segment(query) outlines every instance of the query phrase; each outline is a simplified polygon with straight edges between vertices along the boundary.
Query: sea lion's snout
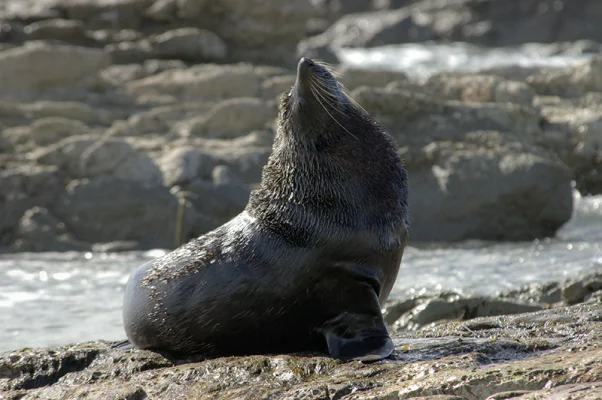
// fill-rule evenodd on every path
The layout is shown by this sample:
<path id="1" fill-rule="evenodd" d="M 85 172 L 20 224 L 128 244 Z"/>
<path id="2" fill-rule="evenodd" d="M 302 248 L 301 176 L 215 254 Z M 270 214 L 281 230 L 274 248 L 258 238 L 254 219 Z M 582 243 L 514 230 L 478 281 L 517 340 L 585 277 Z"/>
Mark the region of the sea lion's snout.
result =
<path id="1" fill-rule="evenodd" d="M 295 93 L 298 100 L 303 99 L 311 93 L 311 80 L 312 70 L 317 66 L 311 59 L 303 57 L 299 61 L 297 69 L 297 77 L 295 85 Z"/>
<path id="2" fill-rule="evenodd" d="M 299 62 L 298 64 L 297 73 L 298 77 L 301 77 L 303 75 L 307 74 L 307 73 L 311 67 L 315 66 L 315 64 L 312 60 L 308 58 L 302 57 Z"/>

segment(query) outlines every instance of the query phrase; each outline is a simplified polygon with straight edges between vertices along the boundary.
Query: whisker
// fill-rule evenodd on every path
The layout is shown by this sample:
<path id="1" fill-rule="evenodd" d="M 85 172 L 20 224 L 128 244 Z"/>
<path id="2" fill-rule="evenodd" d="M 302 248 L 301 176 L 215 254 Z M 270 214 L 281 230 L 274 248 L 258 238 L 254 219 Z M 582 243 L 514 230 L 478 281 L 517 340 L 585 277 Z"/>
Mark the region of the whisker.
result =
<path id="1" fill-rule="evenodd" d="M 313 61 L 323 67 L 336 78 L 340 78 L 340 74 L 337 70 L 335 66 L 320 59 L 312 59 Z"/>
<path id="2" fill-rule="evenodd" d="M 316 96 L 316 99 L 318 102 L 322 107 L 327 114 L 344 130 L 351 136 L 357 140 L 359 140 L 359 139 L 345 128 L 335 117 L 331 114 L 320 100 L 319 96 Z"/>
<path id="3" fill-rule="evenodd" d="M 338 107 L 322 95 L 326 94 L 330 95 L 330 93 L 324 92 L 320 92 L 320 90 L 316 87 L 311 86 L 313 87 L 311 88 L 317 89 L 313 92 L 316 97 L 318 97 L 326 103 L 331 109 L 335 110 L 343 116 L 347 117 L 349 115 L 338 108 L 340 107 Z M 316 83 L 310 80 L 310 83 Z M 338 98 L 336 98 L 337 104 L 338 102 Z M 325 106 L 321 103 L 323 107 Z"/>

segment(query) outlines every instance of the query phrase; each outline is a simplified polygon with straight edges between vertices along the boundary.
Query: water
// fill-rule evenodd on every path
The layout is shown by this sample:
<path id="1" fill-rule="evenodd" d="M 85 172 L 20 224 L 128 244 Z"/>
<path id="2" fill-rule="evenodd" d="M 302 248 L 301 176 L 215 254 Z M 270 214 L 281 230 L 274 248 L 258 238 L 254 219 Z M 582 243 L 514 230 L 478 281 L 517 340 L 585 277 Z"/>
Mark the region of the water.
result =
<path id="1" fill-rule="evenodd" d="M 99 339 L 118 340 L 125 338 L 121 321 L 123 287 L 131 269 L 164 253 L 159 250 L 148 252 L 137 252 L 113 254 L 71 253 L 28 253 L 0 255 L 0 352 L 23 347 L 37 347 Z M 575 215 L 554 239 L 522 243 L 484 243 L 475 241 L 457 244 L 408 246 L 392 297 L 403 297 L 416 291 L 431 289 L 452 289 L 485 294 L 527 283 L 558 280 L 570 275 L 602 268 L 602 196 L 582 198 L 575 192 Z M 410 44 L 372 49 L 348 49 L 342 52 L 345 64 L 371 67 L 401 69 L 415 76 L 418 70 L 423 75 L 442 70 L 461 70 L 505 64 L 538 65 L 563 65 L 586 56 L 545 56 L 545 47 L 527 46 L 520 49 L 483 49 L 464 44 L 436 45 L 429 44 L 417 45 Z"/>
<path id="2" fill-rule="evenodd" d="M 592 56 L 591 52 L 580 53 L 577 47 L 573 52 L 567 51 L 568 54 L 554 54 L 555 47 L 551 45 L 539 44 L 530 44 L 514 47 L 487 48 L 466 43 L 453 43 L 441 44 L 433 42 L 413 43 L 390 45 L 371 48 L 346 48 L 336 50 L 337 55 L 343 64 L 356 67 L 375 69 L 389 69 L 403 71 L 413 78 L 424 78 L 434 73 L 442 71 L 469 71 L 514 65 L 524 67 L 538 67 L 542 66 L 559 67 L 566 66 L 576 61 L 588 59 Z"/>

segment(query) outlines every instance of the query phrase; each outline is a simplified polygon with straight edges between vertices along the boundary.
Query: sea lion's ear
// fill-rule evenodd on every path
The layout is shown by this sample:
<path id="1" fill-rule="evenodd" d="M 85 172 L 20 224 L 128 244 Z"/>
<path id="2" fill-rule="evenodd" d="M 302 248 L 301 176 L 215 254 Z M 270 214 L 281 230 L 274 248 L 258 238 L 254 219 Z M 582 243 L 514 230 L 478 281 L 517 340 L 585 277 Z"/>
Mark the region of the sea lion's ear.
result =
<path id="1" fill-rule="evenodd" d="M 388 357 L 394 351 L 394 344 L 390 338 L 381 315 L 374 315 L 358 314 L 345 312 L 325 323 L 322 331 L 327 343 L 329 354 L 334 358 L 344 361 L 356 360 L 366 362 L 374 362 Z"/>

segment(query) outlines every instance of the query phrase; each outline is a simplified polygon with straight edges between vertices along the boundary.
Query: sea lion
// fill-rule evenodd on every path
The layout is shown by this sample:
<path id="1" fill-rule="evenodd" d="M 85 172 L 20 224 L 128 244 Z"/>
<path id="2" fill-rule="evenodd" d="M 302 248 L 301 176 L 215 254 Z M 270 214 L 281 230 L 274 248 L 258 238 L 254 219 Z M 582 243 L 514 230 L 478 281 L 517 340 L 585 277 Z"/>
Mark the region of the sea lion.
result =
<path id="1" fill-rule="evenodd" d="M 388 357 L 394 348 L 383 320 L 380 305 L 388 296 L 396 279 L 408 233 L 408 192 L 407 175 L 392 138 L 363 110 L 346 95 L 326 67 L 303 57 L 298 64 L 296 84 L 281 100 L 278 127 L 271 156 L 263 170 L 260 187 L 252 192 L 246 209 L 224 225 L 195 239 L 166 255 L 139 267 L 132 274 L 125 288 L 123 320 L 128 339 L 134 346 L 179 355 L 203 354 L 209 356 L 286 353 L 306 351 L 327 351 L 334 359 L 372 361 Z"/>

